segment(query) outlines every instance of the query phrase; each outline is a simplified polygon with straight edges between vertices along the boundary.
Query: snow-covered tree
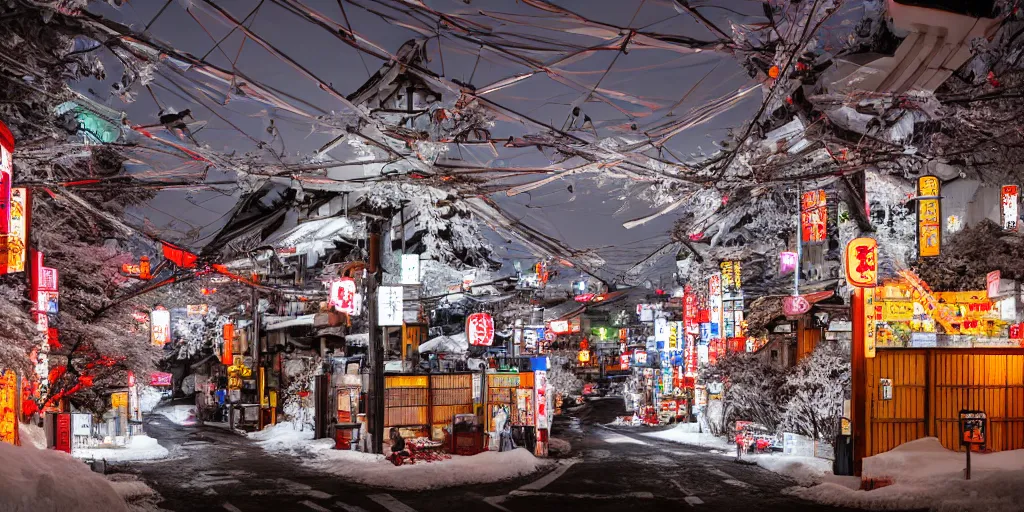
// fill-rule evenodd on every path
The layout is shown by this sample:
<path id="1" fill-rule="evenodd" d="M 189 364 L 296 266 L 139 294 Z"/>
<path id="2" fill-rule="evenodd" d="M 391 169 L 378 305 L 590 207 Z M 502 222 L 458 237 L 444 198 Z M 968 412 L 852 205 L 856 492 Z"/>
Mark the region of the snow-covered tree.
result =
<path id="1" fill-rule="evenodd" d="M 810 356 L 804 359 L 790 371 L 786 379 L 789 399 L 783 406 L 784 413 L 782 427 L 785 431 L 796 433 L 825 441 L 832 442 L 839 433 L 840 421 L 843 411 L 843 401 L 851 385 L 851 373 L 849 347 L 833 341 L 823 341 L 818 345 Z"/>
<path id="2" fill-rule="evenodd" d="M 730 422 L 737 420 L 747 420 L 762 424 L 771 431 L 776 432 L 784 420 L 782 406 L 788 399 L 785 370 L 767 362 L 758 354 L 744 353 L 731 353 L 718 360 L 715 365 L 701 369 L 700 378 L 706 382 L 719 382 L 723 384 L 722 397 L 723 410 L 719 420 L 723 423 L 717 426 L 720 432 L 724 432 Z"/>
<path id="3" fill-rule="evenodd" d="M 578 396 L 582 393 L 583 383 L 572 370 L 570 361 L 565 358 L 552 358 L 550 367 L 547 373 L 547 380 L 549 388 L 553 393 L 565 396 Z"/>

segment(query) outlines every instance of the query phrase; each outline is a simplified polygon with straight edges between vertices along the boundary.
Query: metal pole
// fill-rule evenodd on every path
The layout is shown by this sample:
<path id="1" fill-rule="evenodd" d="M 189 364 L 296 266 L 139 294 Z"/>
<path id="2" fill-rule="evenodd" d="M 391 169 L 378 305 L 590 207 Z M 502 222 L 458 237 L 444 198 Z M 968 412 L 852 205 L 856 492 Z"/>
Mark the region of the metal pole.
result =
<path id="1" fill-rule="evenodd" d="M 368 357 L 369 375 L 367 391 L 367 418 L 370 444 L 369 448 L 372 453 L 383 453 L 384 420 L 384 366 L 383 339 L 378 340 L 378 332 L 377 289 L 378 285 L 380 246 L 381 239 L 380 232 L 381 222 L 371 218 L 367 224 L 368 237 L 367 294 L 368 334 Z"/>
<path id="2" fill-rule="evenodd" d="M 256 408 L 258 413 L 257 420 L 257 426 L 261 431 L 264 426 L 262 406 L 264 399 L 262 395 L 264 392 L 259 372 L 260 362 L 259 311 L 258 313 L 259 296 L 259 292 L 257 288 L 253 288 L 251 300 L 252 302 L 252 336 L 250 342 L 251 347 L 252 369 L 257 372 L 257 395 Z"/>
<path id="3" fill-rule="evenodd" d="M 796 248 L 797 260 L 794 275 L 794 296 L 799 296 L 799 283 L 801 270 L 802 248 L 802 214 L 801 189 L 799 181 L 797 184 L 797 213 Z"/>

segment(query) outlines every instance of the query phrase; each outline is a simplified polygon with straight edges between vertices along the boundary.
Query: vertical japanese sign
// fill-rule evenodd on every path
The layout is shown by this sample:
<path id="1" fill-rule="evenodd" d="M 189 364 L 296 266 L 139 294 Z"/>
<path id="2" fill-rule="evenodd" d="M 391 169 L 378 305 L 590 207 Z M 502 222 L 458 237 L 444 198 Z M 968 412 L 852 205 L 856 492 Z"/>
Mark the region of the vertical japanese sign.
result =
<path id="1" fill-rule="evenodd" d="M 535 370 L 535 400 L 534 398 L 536 429 L 548 429 L 547 389 L 548 388 L 546 370 Z"/>
<path id="2" fill-rule="evenodd" d="M 170 340 L 170 310 L 162 309 L 155 309 L 150 313 L 151 341 L 152 345 L 161 347 L 167 344 Z"/>
<path id="3" fill-rule="evenodd" d="M 13 158 L 14 144 L 13 137 L 5 124 L 0 123 L 0 236 L 5 244 L 11 231 L 10 226 L 13 209 L 11 205 L 13 173 Z M 8 273 L 13 271 L 9 269 L 8 259 L 0 258 L 0 273 Z"/>
<path id="4" fill-rule="evenodd" d="M 25 271 L 27 240 L 27 188 L 13 188 L 11 194 L 11 198 L 9 208 L 8 231 L 6 235 L 0 235 L 0 268 L 4 269 L 3 273 L 13 273 Z"/>
<path id="5" fill-rule="evenodd" d="M 741 261 L 724 261 L 720 263 L 722 285 L 723 291 L 729 293 L 739 291 L 742 285 L 741 270 Z"/>
<path id="6" fill-rule="evenodd" d="M 1006 185 L 1001 188 L 1001 225 L 1005 231 L 1018 232 L 1019 214 L 1018 210 L 1019 196 L 1019 189 L 1017 185 Z"/>
<path id="7" fill-rule="evenodd" d="M 827 235 L 827 202 L 825 190 L 815 190 L 802 193 L 801 198 L 801 223 L 802 241 L 805 243 L 812 243 L 825 242 Z"/>
<path id="8" fill-rule="evenodd" d="M 672 350 L 676 350 L 679 348 L 678 344 L 678 340 L 680 333 L 679 327 L 680 323 L 674 321 L 669 323 L 668 338 L 668 342 L 665 349 Z"/>
<path id="9" fill-rule="evenodd" d="M 924 176 L 918 179 L 918 214 L 917 212 L 919 257 L 934 257 L 940 255 L 941 235 L 941 210 L 939 197 L 940 191 L 939 179 L 934 176 Z"/>
<path id="10" fill-rule="evenodd" d="M 716 338 L 721 336 L 722 306 L 722 277 L 718 274 L 713 274 L 709 280 L 708 292 L 709 290 L 708 302 L 710 313 L 710 332 L 711 338 Z"/>
<path id="11" fill-rule="evenodd" d="M 403 325 L 403 290 L 401 286 L 382 286 L 377 289 L 378 295 L 378 326 L 399 326 Z"/>
<path id="12" fill-rule="evenodd" d="M 229 323 L 223 325 L 222 330 L 223 345 L 222 348 L 221 360 L 222 364 L 229 366 L 233 365 L 233 351 L 234 353 L 233 345 L 235 334 L 235 329 L 233 324 Z"/>
<path id="13" fill-rule="evenodd" d="M 669 329 L 668 320 L 662 316 L 654 319 L 654 338 L 657 345 L 658 349 L 662 349 L 666 348 L 669 341 Z"/>
<path id="14" fill-rule="evenodd" d="M 992 299 L 998 297 L 1000 291 L 1001 271 L 995 270 L 996 271 L 989 272 L 986 277 L 986 284 L 987 298 Z"/>
<path id="15" fill-rule="evenodd" d="M 18 445 L 18 432 L 19 424 L 17 416 L 17 401 L 19 398 L 19 391 L 17 388 L 17 377 L 14 371 L 0 371 L 0 442 L 3 442 L 14 445 Z"/>
<path id="16" fill-rule="evenodd" d="M 865 358 L 874 358 L 876 353 L 876 319 L 875 296 L 875 288 L 869 287 L 863 289 L 864 303 L 864 324 Z"/>

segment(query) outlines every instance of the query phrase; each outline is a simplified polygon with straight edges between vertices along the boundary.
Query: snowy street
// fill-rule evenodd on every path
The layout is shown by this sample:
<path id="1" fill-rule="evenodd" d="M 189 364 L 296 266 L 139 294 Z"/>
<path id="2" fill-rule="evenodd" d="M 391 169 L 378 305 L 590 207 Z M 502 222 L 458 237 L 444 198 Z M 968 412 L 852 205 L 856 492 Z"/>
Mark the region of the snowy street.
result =
<path id="1" fill-rule="evenodd" d="M 571 457 L 560 459 L 552 470 L 502 482 L 414 492 L 379 489 L 353 484 L 305 466 L 294 454 L 268 453 L 250 440 L 216 428 L 176 426 L 162 418 L 151 417 L 146 431 L 172 452 L 169 460 L 114 464 L 111 471 L 136 473 L 165 499 L 159 507 L 174 511 L 199 510 L 240 511 L 277 510 L 316 511 L 447 512 L 451 510 L 503 510 L 515 512 L 552 511 L 585 505 L 590 511 L 653 510 L 686 506 L 707 510 L 841 510 L 812 504 L 781 493 L 782 489 L 795 485 L 789 479 L 754 465 L 738 464 L 722 454 L 639 435 L 635 429 L 602 426 L 623 413 L 620 399 L 595 400 L 575 417 L 558 417 L 555 434 L 572 443 Z"/>

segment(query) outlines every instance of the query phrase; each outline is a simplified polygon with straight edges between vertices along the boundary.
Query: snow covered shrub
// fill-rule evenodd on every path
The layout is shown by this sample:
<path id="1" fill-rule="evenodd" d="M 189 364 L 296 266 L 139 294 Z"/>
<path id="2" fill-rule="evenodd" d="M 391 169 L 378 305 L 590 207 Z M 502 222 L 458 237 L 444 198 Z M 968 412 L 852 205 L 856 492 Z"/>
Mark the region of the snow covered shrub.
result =
<path id="1" fill-rule="evenodd" d="M 552 364 L 547 373 L 548 387 L 556 394 L 560 394 L 563 396 L 577 396 L 582 393 L 583 383 L 572 371 L 568 362 L 560 358 L 552 360 Z"/>
<path id="2" fill-rule="evenodd" d="M 785 371 L 767 362 L 759 355 L 744 352 L 730 354 L 718 360 L 716 365 L 702 369 L 701 378 L 706 382 L 721 382 L 723 386 L 721 396 L 721 413 L 716 415 L 721 424 L 707 425 L 712 432 L 724 433 L 731 422 L 735 420 L 748 420 L 762 424 L 773 432 L 777 431 L 783 419 L 782 414 L 784 405 L 788 402 L 788 390 Z"/>
<path id="3" fill-rule="evenodd" d="M 810 356 L 799 363 L 788 375 L 786 386 L 790 395 L 788 401 L 785 405 L 782 426 L 784 430 L 831 442 L 839 432 L 845 394 L 851 385 L 851 371 L 849 354 L 844 346 L 836 342 L 822 341 Z"/>

